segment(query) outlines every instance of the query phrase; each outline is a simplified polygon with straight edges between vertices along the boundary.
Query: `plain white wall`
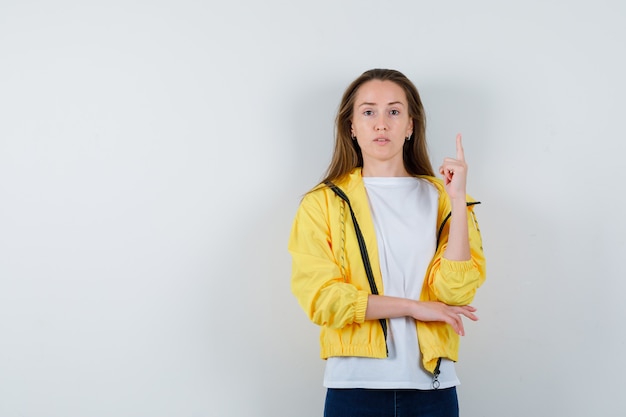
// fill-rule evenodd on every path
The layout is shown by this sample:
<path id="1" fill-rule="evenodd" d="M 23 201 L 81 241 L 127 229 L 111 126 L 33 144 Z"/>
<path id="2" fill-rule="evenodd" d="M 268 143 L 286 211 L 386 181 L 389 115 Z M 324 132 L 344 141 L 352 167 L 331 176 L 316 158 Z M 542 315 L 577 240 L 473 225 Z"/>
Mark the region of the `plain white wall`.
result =
<path id="1" fill-rule="evenodd" d="M 626 245 L 624 181 L 626 68 L 624 53 L 626 6 L 623 1 L 329 1 L 105 1 L 0 1 L 0 417 L 159 416 L 321 416 L 324 393 L 316 327 L 308 322 L 289 290 L 290 261 L 285 244 L 300 195 L 317 182 L 328 163 L 332 147 L 333 119 L 342 91 L 351 80 L 370 67 L 394 67 L 406 73 L 420 89 L 429 120 L 428 134 L 434 163 L 454 151 L 454 134 L 463 132 L 470 169 L 469 191 L 483 203 L 478 212 L 488 260 L 488 280 L 475 300 L 482 320 L 468 325 L 458 369 L 462 382 L 459 392 L 463 416 L 623 416 L 620 394 L 626 369 L 622 264 Z"/>

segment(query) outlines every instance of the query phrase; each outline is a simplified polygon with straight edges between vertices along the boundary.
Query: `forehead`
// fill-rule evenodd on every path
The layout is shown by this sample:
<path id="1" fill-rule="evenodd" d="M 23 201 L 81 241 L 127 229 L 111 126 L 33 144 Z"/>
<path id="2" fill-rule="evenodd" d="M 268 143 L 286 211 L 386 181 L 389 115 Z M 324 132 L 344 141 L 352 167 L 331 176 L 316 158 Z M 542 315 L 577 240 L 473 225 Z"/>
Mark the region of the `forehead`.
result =
<path id="1" fill-rule="evenodd" d="M 361 85 L 357 91 L 355 99 L 355 106 L 358 106 L 364 103 L 377 104 L 384 104 L 400 102 L 406 105 L 407 101 L 406 94 L 403 88 L 394 82 L 393 81 L 371 80 Z"/>

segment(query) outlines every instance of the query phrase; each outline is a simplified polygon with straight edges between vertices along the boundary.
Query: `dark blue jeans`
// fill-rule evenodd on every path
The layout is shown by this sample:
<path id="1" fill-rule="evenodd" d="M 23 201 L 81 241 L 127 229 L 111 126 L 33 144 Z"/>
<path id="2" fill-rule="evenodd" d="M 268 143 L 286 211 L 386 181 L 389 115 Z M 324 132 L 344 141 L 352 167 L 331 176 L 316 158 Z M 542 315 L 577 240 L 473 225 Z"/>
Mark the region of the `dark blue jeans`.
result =
<path id="1" fill-rule="evenodd" d="M 456 387 L 446 389 L 432 390 L 415 390 L 407 389 L 393 390 L 381 389 L 328 389 L 325 404 L 324 417 L 459 417 L 459 411 Z"/>

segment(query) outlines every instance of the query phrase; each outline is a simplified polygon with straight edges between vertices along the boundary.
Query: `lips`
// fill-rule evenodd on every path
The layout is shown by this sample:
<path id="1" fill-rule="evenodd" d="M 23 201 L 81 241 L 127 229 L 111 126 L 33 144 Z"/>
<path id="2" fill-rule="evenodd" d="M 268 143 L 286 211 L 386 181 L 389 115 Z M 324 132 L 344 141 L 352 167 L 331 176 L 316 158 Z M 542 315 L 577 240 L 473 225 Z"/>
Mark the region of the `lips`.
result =
<path id="1" fill-rule="evenodd" d="M 390 141 L 389 139 L 382 137 L 380 138 L 378 138 L 374 139 L 374 142 L 381 143 L 386 143 Z"/>

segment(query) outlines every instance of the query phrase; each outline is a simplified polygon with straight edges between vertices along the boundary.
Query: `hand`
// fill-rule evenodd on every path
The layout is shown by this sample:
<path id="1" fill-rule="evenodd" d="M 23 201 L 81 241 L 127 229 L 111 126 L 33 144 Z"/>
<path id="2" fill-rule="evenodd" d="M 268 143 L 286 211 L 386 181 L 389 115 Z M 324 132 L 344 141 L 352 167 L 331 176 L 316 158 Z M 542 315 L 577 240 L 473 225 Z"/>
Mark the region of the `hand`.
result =
<path id="1" fill-rule="evenodd" d="M 445 158 L 442 165 L 439 169 L 439 173 L 443 176 L 444 184 L 446 190 L 451 200 L 458 198 L 464 200 L 466 195 L 466 188 L 467 166 L 465 159 L 462 143 L 462 138 L 461 134 L 457 134 L 456 139 L 456 159 L 450 158 Z"/>
<path id="2" fill-rule="evenodd" d="M 477 309 L 469 305 L 465 306 L 450 306 L 440 302 L 425 302 L 416 302 L 412 316 L 415 320 L 427 322 L 445 322 L 452 326 L 456 333 L 462 336 L 465 335 L 462 319 L 462 315 L 474 321 L 478 321 L 478 318 L 474 313 Z"/>

